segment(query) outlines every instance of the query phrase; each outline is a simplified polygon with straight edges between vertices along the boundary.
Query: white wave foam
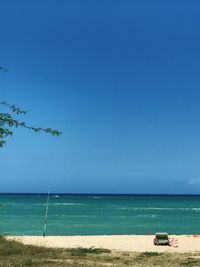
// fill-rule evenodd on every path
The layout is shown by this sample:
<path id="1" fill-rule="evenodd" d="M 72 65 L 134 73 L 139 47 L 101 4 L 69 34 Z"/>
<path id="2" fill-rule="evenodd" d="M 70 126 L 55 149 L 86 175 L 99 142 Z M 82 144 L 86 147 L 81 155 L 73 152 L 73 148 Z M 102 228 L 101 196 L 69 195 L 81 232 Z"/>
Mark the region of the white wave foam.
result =
<path id="1" fill-rule="evenodd" d="M 124 210 L 172 210 L 176 211 L 180 210 L 185 211 L 195 210 L 196 211 L 200 211 L 200 208 L 179 208 L 163 207 L 118 207 L 115 209 Z"/>
<path id="2" fill-rule="evenodd" d="M 151 214 L 145 215 L 139 214 L 141 215 L 137 215 L 136 217 L 143 218 L 150 218 L 148 217 L 153 218 L 157 217 L 157 215 L 155 214 Z"/>
<path id="3" fill-rule="evenodd" d="M 71 202 L 63 203 L 51 203 L 50 201 L 49 205 L 52 206 L 84 206 L 87 204 L 77 203 L 69 203 Z M 36 203 L 38 204 L 34 204 L 32 205 L 42 206 L 46 206 L 46 203 Z"/>
<path id="4" fill-rule="evenodd" d="M 77 203 L 73 203 L 68 202 L 64 203 L 50 203 L 50 205 L 59 206 L 84 206 L 87 204 Z"/>

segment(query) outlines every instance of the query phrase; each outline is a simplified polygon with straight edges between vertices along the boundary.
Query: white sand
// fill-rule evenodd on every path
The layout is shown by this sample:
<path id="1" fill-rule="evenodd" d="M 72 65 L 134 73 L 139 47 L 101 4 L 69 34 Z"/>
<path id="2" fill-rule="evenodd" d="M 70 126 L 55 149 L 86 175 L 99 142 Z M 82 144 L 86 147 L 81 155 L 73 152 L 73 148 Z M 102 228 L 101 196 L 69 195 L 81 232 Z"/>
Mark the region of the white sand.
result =
<path id="1" fill-rule="evenodd" d="M 115 250 L 125 251 L 146 252 L 177 252 L 181 253 L 194 252 L 200 252 L 200 236 L 186 235 L 175 235 L 169 237 L 178 239 L 178 247 L 160 246 L 155 246 L 153 243 L 154 235 L 112 235 L 110 236 L 106 235 L 104 236 L 49 236 L 45 237 L 37 236 L 18 236 L 8 237 L 8 239 L 14 239 L 21 242 L 25 244 L 29 244 L 41 246 L 62 248 L 83 247 L 89 248 L 93 246 L 97 248 L 105 248 Z"/>

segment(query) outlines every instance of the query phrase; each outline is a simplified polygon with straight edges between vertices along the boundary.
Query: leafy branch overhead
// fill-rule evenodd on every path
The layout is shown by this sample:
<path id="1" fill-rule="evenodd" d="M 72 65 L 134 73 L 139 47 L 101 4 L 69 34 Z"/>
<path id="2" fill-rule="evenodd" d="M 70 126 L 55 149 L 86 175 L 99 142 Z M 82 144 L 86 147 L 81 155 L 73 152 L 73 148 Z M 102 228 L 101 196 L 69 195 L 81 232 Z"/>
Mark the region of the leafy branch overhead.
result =
<path id="1" fill-rule="evenodd" d="M 0 105 L 4 106 L 10 109 L 12 113 L 0 113 L 0 147 L 1 147 L 6 144 L 5 138 L 8 136 L 12 136 L 13 134 L 12 127 L 16 128 L 21 127 L 31 130 L 32 130 L 35 132 L 43 132 L 48 133 L 54 136 L 58 136 L 62 134 L 60 131 L 49 128 L 33 127 L 28 125 L 24 122 L 18 120 L 13 117 L 13 114 L 19 115 L 26 114 L 26 111 L 22 110 L 14 105 L 11 105 L 4 101 L 2 101 L 1 103 L 0 101 Z"/>

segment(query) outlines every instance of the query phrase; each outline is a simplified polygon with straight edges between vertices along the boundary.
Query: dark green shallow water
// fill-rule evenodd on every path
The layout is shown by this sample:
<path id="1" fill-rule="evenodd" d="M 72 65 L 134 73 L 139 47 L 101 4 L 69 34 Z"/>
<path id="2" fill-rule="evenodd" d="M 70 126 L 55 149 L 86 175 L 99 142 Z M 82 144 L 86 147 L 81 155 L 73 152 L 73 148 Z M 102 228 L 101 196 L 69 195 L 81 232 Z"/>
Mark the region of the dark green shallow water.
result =
<path id="1" fill-rule="evenodd" d="M 170 195 L 166 196 L 156 195 L 51 195 L 50 199 L 47 230 L 47 235 L 90 235 L 133 234 L 145 234 L 165 231 L 171 234 L 200 234 L 200 196 L 174 196 Z M 45 210 L 46 196 L 38 194 L 0 194 L 0 232 L 12 235 L 42 235 Z"/>

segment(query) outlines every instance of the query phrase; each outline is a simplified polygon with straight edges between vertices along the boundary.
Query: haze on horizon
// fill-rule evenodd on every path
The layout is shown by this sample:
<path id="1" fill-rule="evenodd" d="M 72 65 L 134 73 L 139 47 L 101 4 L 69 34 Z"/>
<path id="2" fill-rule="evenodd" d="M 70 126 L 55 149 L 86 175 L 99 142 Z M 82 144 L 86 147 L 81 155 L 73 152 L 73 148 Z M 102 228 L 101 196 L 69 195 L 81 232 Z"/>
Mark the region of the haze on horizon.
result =
<path id="1" fill-rule="evenodd" d="M 63 131 L 63 136 L 56 138 L 43 134 L 36 134 L 23 130 L 16 130 L 13 138 L 8 138 L 6 147 L 0 150 L 1 192 L 47 192 L 48 180 L 52 179 L 52 192 L 85 193 L 200 193 L 200 78 L 199 74 L 200 64 L 200 16 L 200 1 L 118 1 L 77 1 L 64 1 L 46 0 L 42 1 L 8 0 L 1 3 L 0 13 L 3 24 L 1 28 L 1 54 L 0 65 L 8 68 L 8 72 L 0 76 L 1 99 L 15 104 L 29 112 L 21 118 L 36 126 L 50 127 Z"/>

